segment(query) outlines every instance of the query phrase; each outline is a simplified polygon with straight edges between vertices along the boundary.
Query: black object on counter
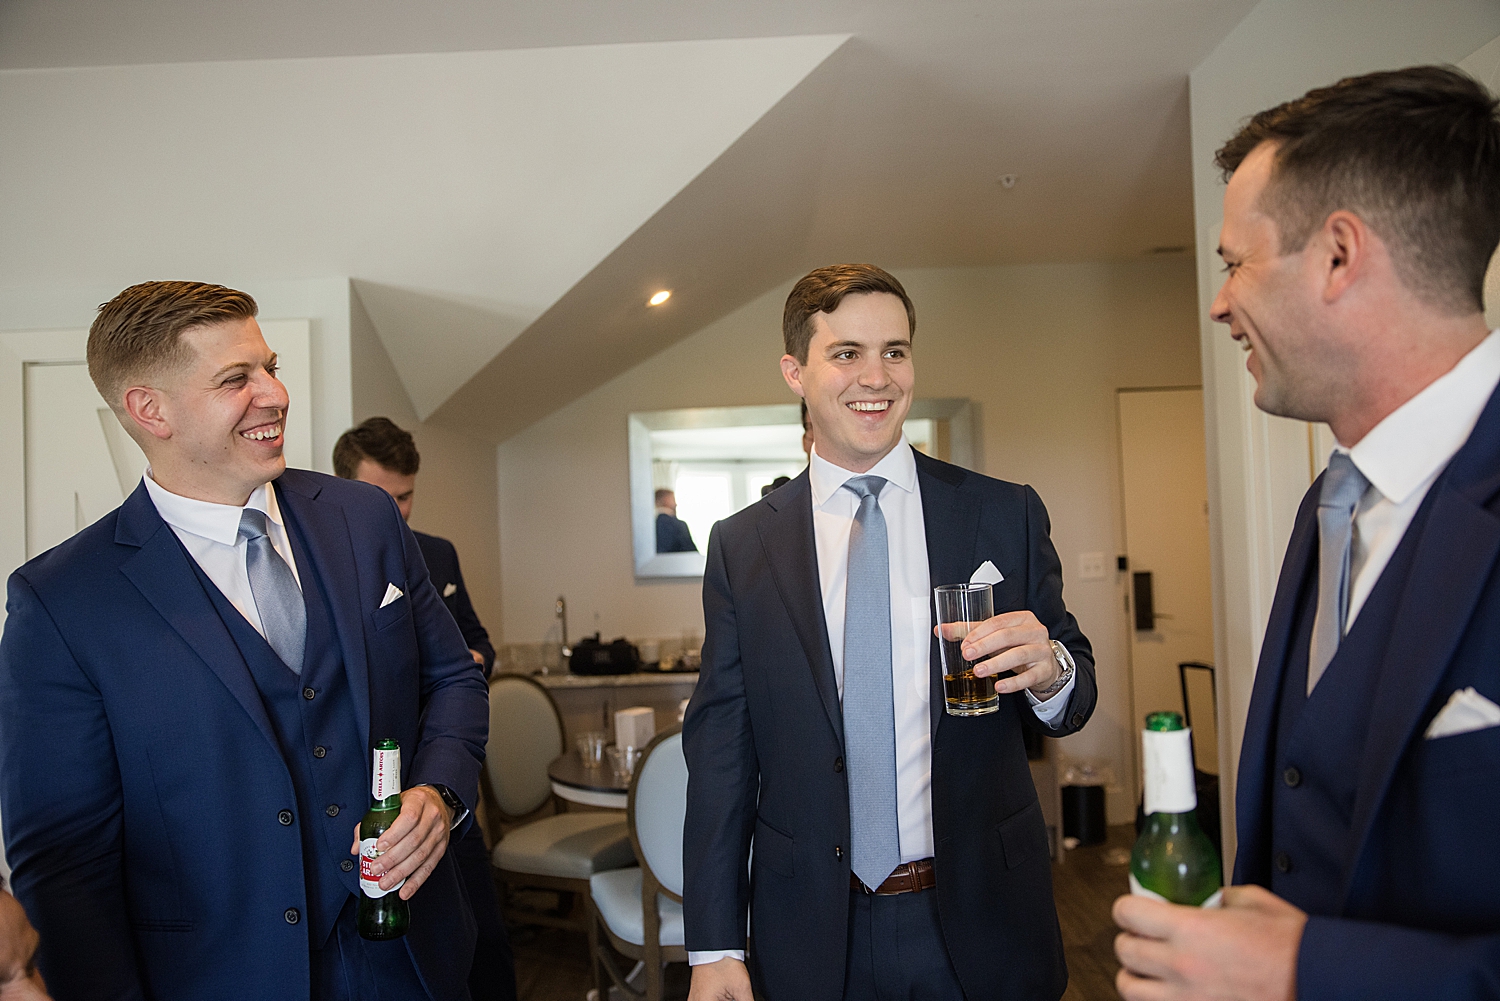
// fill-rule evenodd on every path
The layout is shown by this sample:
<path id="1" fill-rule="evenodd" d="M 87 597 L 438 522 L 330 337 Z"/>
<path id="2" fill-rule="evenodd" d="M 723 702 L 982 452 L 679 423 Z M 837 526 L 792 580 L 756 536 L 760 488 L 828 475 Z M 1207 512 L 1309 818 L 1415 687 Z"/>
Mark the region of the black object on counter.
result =
<path id="1" fill-rule="evenodd" d="M 600 634 L 596 632 L 592 637 L 587 637 L 574 644 L 569 662 L 569 672 L 578 675 L 614 675 L 635 673 L 641 669 L 641 663 L 638 648 L 623 638 L 618 638 L 606 645 L 601 642 Z"/>
<path id="2" fill-rule="evenodd" d="M 1095 845 L 1105 842 L 1107 835 L 1105 788 L 1101 785 L 1063 785 L 1061 789 L 1063 813 L 1063 832 L 1065 837 L 1077 837 L 1081 845 Z"/>

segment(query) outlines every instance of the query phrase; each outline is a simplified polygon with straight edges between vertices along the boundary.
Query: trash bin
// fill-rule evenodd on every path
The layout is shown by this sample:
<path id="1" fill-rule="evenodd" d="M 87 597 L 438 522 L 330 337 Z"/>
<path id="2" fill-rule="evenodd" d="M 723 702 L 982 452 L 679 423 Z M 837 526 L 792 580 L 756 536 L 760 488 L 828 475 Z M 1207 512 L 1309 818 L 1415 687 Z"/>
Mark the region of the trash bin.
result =
<path id="1" fill-rule="evenodd" d="M 1107 836 L 1107 818 L 1105 788 L 1109 780 L 1109 767 L 1090 762 L 1072 762 L 1063 769 L 1061 789 L 1063 820 L 1063 834 L 1065 839 L 1075 839 L 1077 845 L 1095 845 L 1103 843 Z"/>

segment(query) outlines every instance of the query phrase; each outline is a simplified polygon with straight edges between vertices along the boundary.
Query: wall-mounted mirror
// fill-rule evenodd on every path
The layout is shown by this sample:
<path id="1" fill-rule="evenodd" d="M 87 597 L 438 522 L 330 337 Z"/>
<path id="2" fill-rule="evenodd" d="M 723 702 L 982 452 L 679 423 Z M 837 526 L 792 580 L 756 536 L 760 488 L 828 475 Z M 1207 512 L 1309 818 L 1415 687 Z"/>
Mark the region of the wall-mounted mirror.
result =
<path id="1" fill-rule="evenodd" d="M 636 577 L 649 578 L 702 576 L 710 529 L 714 523 L 760 499 L 763 490 L 782 477 L 797 477 L 806 466 L 799 404 L 643 412 L 628 415 L 633 548 Z M 970 468 L 976 465 L 973 407 L 967 399 L 915 400 L 904 427 L 909 442 L 926 454 Z"/>

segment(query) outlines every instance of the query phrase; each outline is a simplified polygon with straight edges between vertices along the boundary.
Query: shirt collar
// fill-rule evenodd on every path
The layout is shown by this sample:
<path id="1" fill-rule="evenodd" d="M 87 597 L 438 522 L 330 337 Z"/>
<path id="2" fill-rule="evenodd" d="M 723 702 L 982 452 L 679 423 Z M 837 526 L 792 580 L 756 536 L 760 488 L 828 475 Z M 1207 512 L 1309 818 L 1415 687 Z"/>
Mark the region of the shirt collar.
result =
<path id="1" fill-rule="evenodd" d="M 1352 448 L 1346 450 L 1357 468 L 1385 498 L 1399 505 L 1442 469 L 1467 440 L 1500 380 L 1500 330 L 1493 331 L 1465 356 L 1454 367 L 1386 417 Z"/>
<path id="2" fill-rule="evenodd" d="M 270 521 L 279 526 L 283 524 L 275 494 L 269 482 L 255 488 L 245 506 L 226 505 L 189 498 L 172 492 L 156 483 L 148 466 L 144 480 L 147 491 L 163 520 L 172 527 L 226 546 L 237 546 L 240 520 L 244 509 L 252 508 L 263 512 Z"/>
<path id="3" fill-rule="evenodd" d="M 813 506 L 818 509 L 839 493 L 848 480 L 861 475 L 874 475 L 883 477 L 891 484 L 910 493 L 915 492 L 917 471 L 913 450 L 903 434 L 897 445 L 864 474 L 850 471 L 834 464 L 818 455 L 815 442 L 810 456 L 809 473 Z"/>

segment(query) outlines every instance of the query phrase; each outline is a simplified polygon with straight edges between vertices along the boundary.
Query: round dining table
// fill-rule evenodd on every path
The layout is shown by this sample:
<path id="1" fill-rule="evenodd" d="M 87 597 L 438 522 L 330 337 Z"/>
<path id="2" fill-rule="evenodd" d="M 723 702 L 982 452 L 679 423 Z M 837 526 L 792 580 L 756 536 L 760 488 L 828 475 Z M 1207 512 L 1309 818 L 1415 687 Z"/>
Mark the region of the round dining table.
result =
<path id="1" fill-rule="evenodd" d="M 630 776 L 620 777 L 607 760 L 596 766 L 585 765 L 576 749 L 559 756 L 547 768 L 552 791 L 563 799 L 580 804 L 611 809 L 625 810 L 627 806 Z"/>

